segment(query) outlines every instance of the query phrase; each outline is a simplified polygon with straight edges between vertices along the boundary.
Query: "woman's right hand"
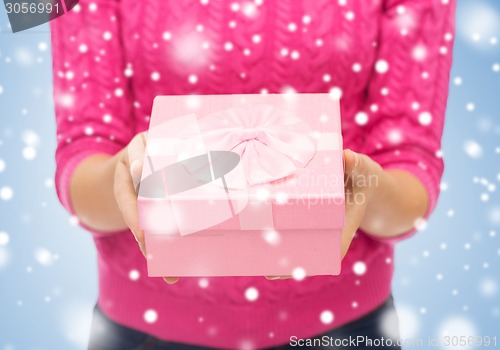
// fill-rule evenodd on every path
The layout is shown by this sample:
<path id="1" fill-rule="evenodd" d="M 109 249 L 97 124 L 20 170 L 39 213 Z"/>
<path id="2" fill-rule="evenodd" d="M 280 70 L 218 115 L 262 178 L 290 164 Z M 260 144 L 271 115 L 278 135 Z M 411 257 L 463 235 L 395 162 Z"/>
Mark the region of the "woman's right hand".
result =
<path id="1" fill-rule="evenodd" d="M 117 154 L 118 160 L 116 164 L 114 178 L 114 194 L 117 204 L 125 222 L 132 232 L 136 240 L 143 255 L 147 258 L 145 243 L 144 232 L 140 229 L 139 222 L 138 213 L 137 192 L 141 177 L 147 137 L 147 133 L 143 132 L 136 135 L 130 142 L 127 147 Z M 165 281 L 170 284 L 176 283 L 179 279 L 178 277 L 164 277 Z"/>

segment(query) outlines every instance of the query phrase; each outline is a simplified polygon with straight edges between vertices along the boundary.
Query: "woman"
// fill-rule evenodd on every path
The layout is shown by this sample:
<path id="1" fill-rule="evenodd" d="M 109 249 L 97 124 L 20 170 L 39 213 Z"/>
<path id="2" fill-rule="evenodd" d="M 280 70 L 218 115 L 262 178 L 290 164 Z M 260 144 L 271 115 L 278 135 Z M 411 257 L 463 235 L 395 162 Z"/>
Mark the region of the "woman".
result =
<path id="1" fill-rule="evenodd" d="M 328 335 L 335 339 L 348 339 L 359 335 L 374 339 L 388 338 L 387 330 L 381 331 L 377 325 L 393 307 L 390 291 L 393 266 L 393 243 L 413 234 L 415 223 L 426 219 L 436 205 L 443 168 L 440 149 L 448 87 L 454 27 L 454 2 L 445 0 L 384 0 L 366 1 L 345 0 L 228 2 L 223 0 L 179 1 L 82 0 L 71 12 L 51 22 L 54 66 L 54 84 L 58 133 L 56 184 L 61 202 L 92 233 L 98 252 L 99 292 L 89 349 L 254 348 L 302 345 L 294 340 Z M 138 177 L 143 149 L 143 131 L 147 129 L 153 98 L 157 95 L 192 94 L 275 93 L 286 92 L 328 92 L 341 98 L 344 146 L 354 151 L 344 151 L 349 196 L 360 192 L 367 199 L 361 204 L 348 204 L 342 244 L 344 257 L 341 276 L 317 276 L 298 280 L 282 277 L 179 278 L 168 275 L 164 280 L 147 277 L 143 234 L 138 226 L 136 197 L 133 182 Z M 247 301 L 244 293 L 250 286 L 258 290 L 258 300 Z M 378 179 L 367 186 L 360 186 L 362 176 Z M 397 323 L 390 324 L 389 336 L 397 336 Z M 339 348 L 352 348 L 352 344 L 344 343 Z M 370 347 L 366 344 L 357 344 L 358 348 Z"/>

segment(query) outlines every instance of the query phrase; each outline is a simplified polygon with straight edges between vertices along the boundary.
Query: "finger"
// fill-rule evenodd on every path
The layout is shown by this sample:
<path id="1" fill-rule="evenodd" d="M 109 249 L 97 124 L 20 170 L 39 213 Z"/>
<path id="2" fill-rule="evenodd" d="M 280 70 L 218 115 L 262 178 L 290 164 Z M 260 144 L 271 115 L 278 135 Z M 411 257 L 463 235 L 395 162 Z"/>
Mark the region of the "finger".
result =
<path id="1" fill-rule="evenodd" d="M 145 132 L 141 132 L 143 133 L 139 133 L 133 137 L 129 144 L 127 148 L 128 159 L 132 161 L 136 159 L 140 159 L 143 158 L 146 146 L 147 138 L 147 136 Z"/>
<path id="2" fill-rule="evenodd" d="M 179 277 L 163 277 L 164 281 L 168 284 L 174 284 L 178 282 L 179 281 Z"/>
<path id="3" fill-rule="evenodd" d="M 139 185 L 141 180 L 143 165 L 143 159 L 137 159 L 133 160 L 130 166 L 130 172 L 133 184 L 134 191 L 137 193 L 139 192 Z"/>
<path id="4" fill-rule="evenodd" d="M 146 133 L 144 132 L 136 135 L 130 142 L 127 148 L 127 160 L 130 168 L 129 171 L 132 178 L 133 186 L 136 193 L 141 179 L 146 143 Z"/>
<path id="5" fill-rule="evenodd" d="M 119 161 L 116 167 L 115 178 L 115 188 L 114 188 L 116 200 L 125 222 L 131 230 L 139 244 L 144 244 L 144 234 L 139 225 L 138 214 L 137 197 L 130 175 L 129 170 L 123 161 Z"/>
<path id="6" fill-rule="evenodd" d="M 139 247 L 141 252 L 147 260 L 147 257 L 148 259 L 147 255 L 145 243 L 139 242 L 138 243 Z"/>
<path id="7" fill-rule="evenodd" d="M 359 227 L 359 224 L 363 217 L 366 209 L 366 207 L 362 205 L 351 205 L 346 207 L 346 218 L 347 218 L 345 227 L 342 231 L 341 242 L 341 258 L 343 259 L 345 256 Z"/>
<path id="8" fill-rule="evenodd" d="M 294 278 L 294 276 L 290 275 L 283 275 L 279 276 L 265 276 L 266 279 L 270 280 L 287 279 Z"/>
<path id="9" fill-rule="evenodd" d="M 266 276 L 264 277 L 268 280 L 274 280 L 281 279 L 281 276 Z"/>
<path id="10" fill-rule="evenodd" d="M 347 149 L 343 151 L 344 157 L 344 170 L 345 174 L 351 176 L 355 176 L 359 174 L 361 162 L 361 158 L 359 154 L 349 149 Z"/>

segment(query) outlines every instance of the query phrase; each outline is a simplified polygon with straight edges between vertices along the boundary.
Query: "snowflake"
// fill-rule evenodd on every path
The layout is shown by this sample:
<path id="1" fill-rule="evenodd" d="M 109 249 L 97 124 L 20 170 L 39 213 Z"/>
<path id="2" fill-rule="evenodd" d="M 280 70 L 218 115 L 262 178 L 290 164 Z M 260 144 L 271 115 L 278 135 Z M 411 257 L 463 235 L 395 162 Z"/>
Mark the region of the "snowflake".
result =
<path id="1" fill-rule="evenodd" d="M 334 314 L 329 310 L 325 310 L 321 312 L 320 317 L 320 321 L 324 324 L 331 324 L 334 320 Z"/>
<path id="2" fill-rule="evenodd" d="M 423 45 L 419 45 L 415 46 L 412 52 L 412 56 L 416 61 L 420 61 L 424 60 L 427 56 L 427 48 Z"/>
<path id="3" fill-rule="evenodd" d="M 23 148 L 22 154 L 24 159 L 28 160 L 32 160 L 36 157 L 37 153 L 36 149 L 33 147 L 30 146 Z"/>
<path id="4" fill-rule="evenodd" d="M 487 277 L 489 278 L 485 278 L 480 282 L 479 287 L 480 292 L 483 296 L 488 297 L 493 297 L 497 295 L 498 287 L 498 285 L 495 279 L 491 278 Z"/>
<path id="5" fill-rule="evenodd" d="M 278 245 L 281 241 L 281 237 L 279 233 L 277 231 L 273 230 L 267 230 L 262 232 L 262 236 L 263 238 L 266 242 L 267 243 L 272 246 Z"/>
<path id="6" fill-rule="evenodd" d="M 463 316 L 453 316 L 448 318 L 441 323 L 438 328 L 438 333 L 442 340 L 446 336 L 457 338 L 463 337 L 465 338 L 474 337 L 478 334 L 474 323 L 467 318 Z M 449 346 L 444 348 L 468 349 L 472 346 L 466 344 L 474 344 L 472 343 L 467 343 L 462 346 Z"/>
<path id="7" fill-rule="evenodd" d="M 146 322 L 151 324 L 156 322 L 158 318 L 158 315 L 156 311 L 152 309 L 149 309 L 145 311 L 144 315 L 144 319 Z"/>
<path id="8" fill-rule="evenodd" d="M 103 33 L 103 39 L 107 41 L 111 40 L 112 36 L 111 32 L 107 31 Z"/>
<path id="9" fill-rule="evenodd" d="M 291 52 L 291 57 L 293 60 L 297 60 L 300 56 L 299 52 L 295 50 Z"/>
<path id="10" fill-rule="evenodd" d="M 389 69 L 389 65 L 387 61 L 380 59 L 382 60 L 378 60 L 375 65 L 375 69 L 378 73 L 383 74 L 387 73 L 387 72 Z"/>
<path id="11" fill-rule="evenodd" d="M 240 10 L 240 6 L 239 3 L 232 3 L 230 6 L 231 10 L 235 12 L 239 11 Z"/>
<path id="12" fill-rule="evenodd" d="M 172 35 L 169 31 L 165 31 L 162 36 L 162 38 L 166 41 L 167 41 L 171 40 L 172 36 Z"/>
<path id="13" fill-rule="evenodd" d="M 345 16 L 346 19 L 350 21 L 354 20 L 355 16 L 354 12 L 350 11 L 348 11 Z"/>
<path id="14" fill-rule="evenodd" d="M 102 119 L 103 119 L 103 122 L 106 123 L 111 123 L 112 120 L 112 116 L 108 114 L 105 114 Z"/>
<path id="15" fill-rule="evenodd" d="M 367 268 L 366 264 L 362 261 L 357 261 L 359 262 L 354 263 L 353 267 L 353 271 L 356 275 L 360 276 L 365 274 L 367 270 Z"/>
<path id="16" fill-rule="evenodd" d="M 247 300 L 252 302 L 258 299 L 259 295 L 259 294 L 258 290 L 254 287 L 250 287 L 246 289 L 245 293 L 245 297 Z"/>
<path id="17" fill-rule="evenodd" d="M 153 72 L 151 75 L 151 79 L 154 81 L 158 81 L 160 78 L 160 74 L 157 72 Z"/>
<path id="18" fill-rule="evenodd" d="M 2 231 L 1 233 L 0 231 L 0 246 L 5 246 L 9 243 L 10 239 L 9 234 L 6 232 Z"/>
<path id="19" fill-rule="evenodd" d="M 35 132 L 31 130 L 25 130 L 22 134 L 22 140 L 27 146 L 31 146 L 35 147 L 39 145 L 40 143 L 40 136 Z"/>
<path id="20" fill-rule="evenodd" d="M 359 111 L 355 116 L 355 120 L 356 124 L 360 125 L 361 126 L 366 125 L 369 119 L 367 114 L 365 112 Z"/>
<path id="21" fill-rule="evenodd" d="M 55 257 L 48 249 L 44 248 L 39 248 L 35 250 L 35 258 L 38 263 L 43 266 L 49 266 L 53 264 L 56 259 L 55 258 Z"/>
<path id="22" fill-rule="evenodd" d="M 5 186 L 1 188 L 0 189 L 0 199 L 7 201 L 11 200 L 13 196 L 13 192 L 12 188 Z"/>
<path id="23" fill-rule="evenodd" d="M 430 124 L 432 121 L 432 115 L 428 112 L 422 112 L 421 114 L 420 112 L 418 119 L 420 123 L 421 124 L 426 126 Z"/>
<path id="24" fill-rule="evenodd" d="M 472 158 L 476 159 L 481 157 L 483 153 L 482 147 L 476 141 L 472 140 L 467 140 L 464 144 L 464 150 L 468 156 L 469 155 Z"/>
<path id="25" fill-rule="evenodd" d="M 206 278 L 200 278 L 198 282 L 199 287 L 204 289 L 208 287 L 209 285 L 209 280 Z"/>
<path id="26" fill-rule="evenodd" d="M 243 4 L 242 12 L 246 17 L 251 18 L 255 17 L 257 14 L 257 9 L 255 5 L 249 2 Z"/>
<path id="27" fill-rule="evenodd" d="M 292 274 L 293 278 L 297 281 L 302 281 L 306 276 L 306 271 L 301 267 L 297 267 L 293 270 Z"/>
<path id="28" fill-rule="evenodd" d="M 134 269 L 129 272 L 129 276 L 130 280 L 135 281 L 139 279 L 140 275 L 139 271 L 135 269 Z"/>
<path id="29" fill-rule="evenodd" d="M 329 96 L 333 99 L 335 100 L 339 100 L 342 96 L 342 92 L 341 88 L 337 87 L 332 87 L 329 91 Z"/>

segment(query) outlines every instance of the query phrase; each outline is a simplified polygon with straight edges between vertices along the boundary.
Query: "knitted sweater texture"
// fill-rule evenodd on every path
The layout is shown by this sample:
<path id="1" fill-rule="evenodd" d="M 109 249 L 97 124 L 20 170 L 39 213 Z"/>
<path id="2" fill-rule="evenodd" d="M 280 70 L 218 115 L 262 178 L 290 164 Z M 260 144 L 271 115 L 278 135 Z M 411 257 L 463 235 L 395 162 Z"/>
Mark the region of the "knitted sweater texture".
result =
<path id="1" fill-rule="evenodd" d="M 436 206 L 443 166 L 440 150 L 447 96 L 454 31 L 455 2 L 451 0 L 260 0 L 253 1 L 197 0 L 92 0 L 81 0 L 78 6 L 69 13 L 51 22 L 54 84 L 58 138 L 56 184 L 60 201 L 72 213 L 68 185 L 72 172 L 84 158 L 97 153 L 114 154 L 124 147 L 136 133 L 147 129 L 154 97 L 158 95 L 305 92 L 329 92 L 340 96 L 344 147 L 369 155 L 383 167 L 406 170 L 421 180 L 427 190 L 430 204 L 426 218 Z M 412 236 L 413 230 L 393 239 L 379 239 L 359 230 L 342 265 L 342 275 L 269 281 L 262 277 L 183 278 L 176 285 L 167 285 L 161 278 L 147 278 L 146 262 L 129 230 L 106 235 L 91 230 L 98 253 L 99 283 L 99 304 L 105 314 L 118 323 L 149 333 L 161 339 L 222 348 L 259 348 L 288 343 L 291 336 L 302 338 L 314 336 L 359 318 L 379 306 L 390 293 L 393 268 L 393 246 L 396 241 Z M 246 299 L 248 288 L 257 289 L 258 298 Z"/>

